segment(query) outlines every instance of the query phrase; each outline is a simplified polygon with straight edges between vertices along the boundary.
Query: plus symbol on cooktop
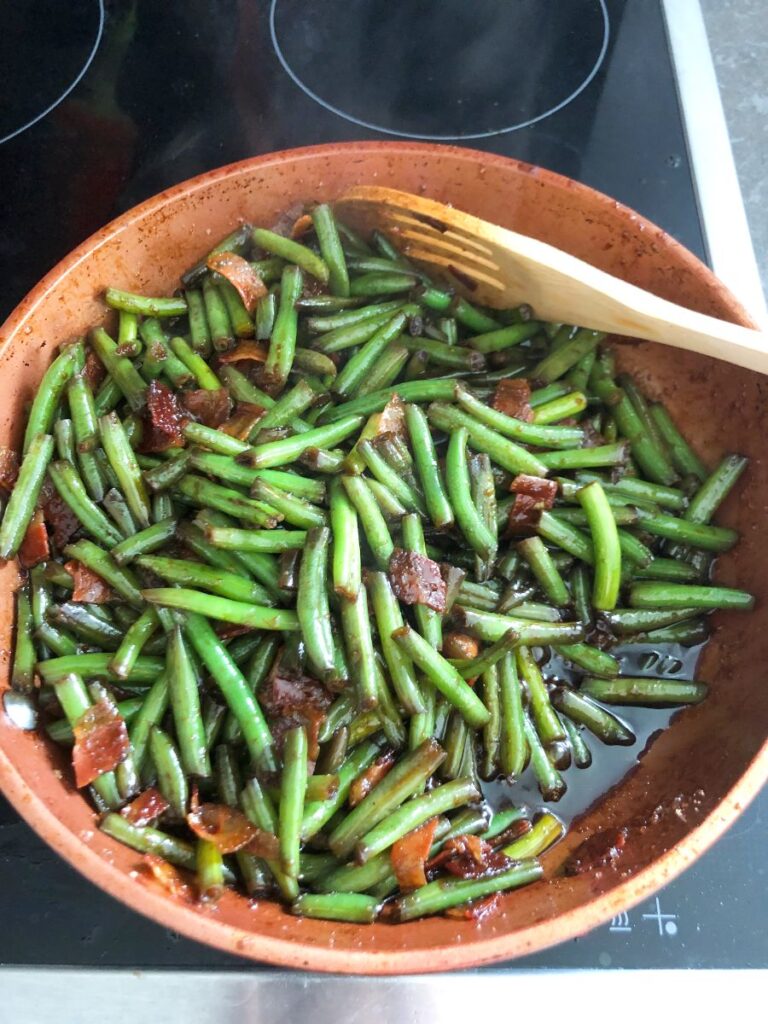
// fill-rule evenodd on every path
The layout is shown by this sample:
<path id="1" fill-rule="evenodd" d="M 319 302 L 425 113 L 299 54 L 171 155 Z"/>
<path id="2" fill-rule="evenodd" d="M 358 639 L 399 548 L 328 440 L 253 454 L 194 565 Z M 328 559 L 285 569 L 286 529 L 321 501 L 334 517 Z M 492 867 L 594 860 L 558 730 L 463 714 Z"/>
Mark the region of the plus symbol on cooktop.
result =
<path id="1" fill-rule="evenodd" d="M 642 918 L 646 920 L 653 920 L 657 922 L 660 937 L 666 934 L 672 936 L 676 935 L 678 930 L 678 926 L 676 922 L 677 918 L 675 914 L 662 913 L 660 906 L 659 897 L 655 897 L 655 913 L 643 913 Z"/>

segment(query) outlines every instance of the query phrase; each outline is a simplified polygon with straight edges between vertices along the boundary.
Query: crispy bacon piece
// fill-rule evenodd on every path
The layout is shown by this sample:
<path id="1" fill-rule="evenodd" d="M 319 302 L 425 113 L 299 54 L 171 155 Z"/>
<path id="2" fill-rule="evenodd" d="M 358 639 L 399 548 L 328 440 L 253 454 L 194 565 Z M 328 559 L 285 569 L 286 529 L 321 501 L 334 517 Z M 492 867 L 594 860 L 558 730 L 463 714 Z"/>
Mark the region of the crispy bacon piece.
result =
<path id="1" fill-rule="evenodd" d="M 492 403 L 493 408 L 511 417 L 527 422 L 532 422 L 534 415 L 533 410 L 530 405 L 531 388 L 528 380 L 523 378 L 506 378 L 498 382 L 493 396 Z"/>
<path id="2" fill-rule="evenodd" d="M 72 756 L 76 785 L 79 789 L 87 785 L 102 774 L 112 770 L 123 761 L 130 749 L 130 743 L 125 722 L 115 707 L 106 701 L 99 701 L 88 709 L 74 725 L 73 730 L 75 740 Z"/>
<path id="3" fill-rule="evenodd" d="M 222 424 L 219 429 L 223 432 L 244 441 L 248 440 L 253 429 L 266 412 L 262 406 L 245 402 L 237 402 L 234 415 Z"/>
<path id="4" fill-rule="evenodd" d="M 259 700 L 269 719 L 274 740 L 280 747 L 286 731 L 301 724 L 307 729 L 309 762 L 315 763 L 319 750 L 318 734 L 327 710 L 333 698 L 331 693 L 317 680 L 311 677 L 281 670 L 279 659 L 259 692 Z"/>
<path id="5" fill-rule="evenodd" d="M 11 448 L 4 446 L 0 446 L 0 488 L 8 493 L 12 490 L 17 478 L 19 469 L 19 459 L 16 451 Z"/>
<path id="6" fill-rule="evenodd" d="M 400 889 L 405 891 L 425 885 L 427 881 L 425 867 L 433 841 L 438 821 L 436 816 L 395 842 L 390 855 L 393 870 Z"/>
<path id="7" fill-rule="evenodd" d="M 225 364 L 242 361 L 251 361 L 261 363 L 265 362 L 268 354 L 266 346 L 258 342 L 252 341 L 240 341 L 235 348 L 225 352 L 219 353 L 218 359 L 221 364 Z"/>
<path id="8" fill-rule="evenodd" d="M 267 294 L 268 289 L 258 274 L 247 260 L 233 252 L 221 252 L 208 256 L 207 265 L 210 270 L 219 274 L 223 277 L 235 288 L 249 313 L 253 314 L 256 305 L 260 298 Z"/>
<path id="9" fill-rule="evenodd" d="M 225 387 L 217 390 L 209 390 L 201 389 L 183 392 L 181 396 L 181 404 L 191 417 L 211 428 L 216 428 L 226 421 L 230 414 L 231 402 L 229 393 Z"/>
<path id="10" fill-rule="evenodd" d="M 311 231 L 313 224 L 311 216 L 305 213 L 299 216 L 294 222 L 291 228 L 290 237 L 295 240 L 300 238 Z"/>
<path id="11" fill-rule="evenodd" d="M 96 354 L 92 349 L 88 348 L 86 354 L 85 363 L 82 375 L 94 394 L 96 393 L 106 376 L 106 370 Z"/>
<path id="12" fill-rule="evenodd" d="M 513 505 L 509 511 L 506 535 L 517 537 L 526 537 L 534 535 L 541 516 L 541 512 L 536 499 L 524 494 L 517 494 Z"/>
<path id="13" fill-rule="evenodd" d="M 121 809 L 120 814 L 133 825 L 142 826 L 150 824 L 162 815 L 170 806 L 164 796 L 155 787 L 150 787 L 136 797 L 132 802 Z"/>
<path id="14" fill-rule="evenodd" d="M 600 830 L 588 838 L 572 851 L 564 865 L 565 874 L 572 876 L 581 874 L 591 871 L 599 871 L 615 868 L 617 861 L 624 849 L 630 830 L 625 826 Z"/>
<path id="15" fill-rule="evenodd" d="M 185 443 L 183 428 L 187 418 L 183 413 L 176 395 L 163 381 L 153 380 L 148 384 L 147 393 L 144 437 L 142 443 L 142 452 L 160 452 L 172 447 L 182 447 Z"/>
<path id="16" fill-rule="evenodd" d="M 444 657 L 451 659 L 473 659 L 477 657 L 479 653 L 480 647 L 478 640 L 474 637 L 458 631 L 452 631 L 444 634 L 443 638 L 442 653 Z"/>
<path id="17" fill-rule="evenodd" d="M 225 855 L 244 849 L 259 856 L 271 859 L 279 857 L 279 844 L 275 836 L 254 826 L 241 811 L 226 805 L 213 803 L 198 804 L 195 800 L 186 819 L 189 826 L 196 835 L 211 842 Z"/>
<path id="18" fill-rule="evenodd" d="M 74 588 L 71 600 L 76 603 L 92 603 L 101 604 L 106 603 L 114 599 L 114 595 L 111 589 L 100 576 L 78 561 L 72 560 L 64 564 L 64 567 L 74 579 Z"/>
<path id="19" fill-rule="evenodd" d="M 368 794 L 388 773 L 394 765 L 396 759 L 394 751 L 387 751 L 379 757 L 364 771 L 354 780 L 350 788 L 348 798 L 349 806 L 353 807 L 360 803 Z"/>
<path id="20" fill-rule="evenodd" d="M 427 870 L 432 871 L 439 867 L 455 876 L 463 878 L 477 878 L 503 870 L 512 865 L 512 860 L 501 852 L 496 852 L 491 844 L 476 835 L 460 835 L 447 841 L 440 852 L 427 863 Z"/>
<path id="21" fill-rule="evenodd" d="M 163 858 L 155 854 L 145 854 L 140 862 L 138 876 L 151 883 L 155 883 L 174 897 L 190 902 L 194 900 L 194 889 L 184 878 L 179 870 Z"/>
<path id="22" fill-rule="evenodd" d="M 76 534 L 80 527 L 79 521 L 60 496 L 53 491 L 41 497 L 41 504 L 43 509 L 45 520 L 53 530 L 53 543 L 57 550 L 61 550 L 67 545 L 72 537 Z"/>
<path id="23" fill-rule="evenodd" d="M 553 507 L 558 491 L 557 481 L 525 474 L 520 474 L 514 478 L 509 487 L 510 491 L 519 495 L 523 495 L 535 499 L 536 507 L 542 510 L 547 510 Z"/>
<path id="24" fill-rule="evenodd" d="M 380 435 L 386 433 L 392 433 L 401 437 L 405 436 L 406 431 L 405 420 L 405 406 L 398 394 L 394 394 L 388 401 L 386 405 L 380 414 L 377 424 L 376 435 Z"/>
<path id="25" fill-rule="evenodd" d="M 22 566 L 30 568 L 50 558 L 50 546 L 42 509 L 38 508 L 32 518 L 27 529 L 19 551 L 19 559 Z"/>
<path id="26" fill-rule="evenodd" d="M 454 907 L 445 910 L 444 916 L 458 920 L 471 920 L 478 922 L 495 913 L 499 908 L 501 901 L 501 893 L 493 893 L 488 896 Z"/>
<path id="27" fill-rule="evenodd" d="M 441 573 L 439 564 L 426 556 L 396 548 L 391 556 L 388 573 L 395 595 L 406 604 L 420 604 L 439 612 L 444 612 L 446 607 L 446 585 Z"/>

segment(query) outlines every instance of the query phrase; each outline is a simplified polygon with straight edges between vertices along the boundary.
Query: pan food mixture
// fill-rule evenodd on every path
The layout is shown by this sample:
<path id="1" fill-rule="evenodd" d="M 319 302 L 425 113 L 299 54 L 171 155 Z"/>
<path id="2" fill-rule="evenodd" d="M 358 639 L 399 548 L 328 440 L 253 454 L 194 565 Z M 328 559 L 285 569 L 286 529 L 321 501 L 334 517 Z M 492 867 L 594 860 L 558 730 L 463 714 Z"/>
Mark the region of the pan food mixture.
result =
<path id="1" fill-rule="evenodd" d="M 734 454 L 707 468 L 677 430 L 665 407 L 648 401 L 632 378 L 615 373 L 613 354 L 597 331 L 537 321 L 530 307 L 487 312 L 433 282 L 379 234 L 363 240 L 322 204 L 298 218 L 286 235 L 244 224 L 184 275 L 177 296 L 152 298 L 109 288 L 104 298 L 115 319 L 63 347 L 43 378 L 28 414 L 22 452 L 3 451 L 0 479 L 7 500 L 0 530 L 0 558 L 19 560 L 24 580 L 18 593 L 9 708 L 35 710 L 50 739 L 71 751 L 74 783 L 90 793 L 102 831 L 137 851 L 137 870 L 183 899 L 215 901 L 227 886 L 281 900 L 296 914 L 355 922 L 402 921 L 437 913 L 475 919 L 493 910 L 501 894 L 542 877 L 539 856 L 565 833 L 556 805 L 569 786 L 578 789 L 599 745 L 636 746 L 625 706 L 678 708 L 706 698 L 704 681 L 650 676 L 636 651 L 692 649 L 705 642 L 710 611 L 752 608 L 751 595 L 710 583 L 712 560 L 738 542 L 736 531 L 711 523 L 718 507 L 742 474 L 746 460 Z"/>

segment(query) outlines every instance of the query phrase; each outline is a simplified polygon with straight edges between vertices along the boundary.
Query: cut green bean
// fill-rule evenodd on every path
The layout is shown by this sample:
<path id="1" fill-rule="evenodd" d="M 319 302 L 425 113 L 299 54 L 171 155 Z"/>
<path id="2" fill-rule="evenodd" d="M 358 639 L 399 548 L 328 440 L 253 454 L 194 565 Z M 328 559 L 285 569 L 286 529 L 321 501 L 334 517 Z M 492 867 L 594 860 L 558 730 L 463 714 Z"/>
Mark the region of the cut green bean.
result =
<path id="1" fill-rule="evenodd" d="M 552 702 L 560 711 L 577 723 L 585 726 L 604 743 L 610 745 L 632 745 L 635 741 L 635 735 L 621 720 L 589 698 L 566 687 L 556 687 L 552 693 Z"/>

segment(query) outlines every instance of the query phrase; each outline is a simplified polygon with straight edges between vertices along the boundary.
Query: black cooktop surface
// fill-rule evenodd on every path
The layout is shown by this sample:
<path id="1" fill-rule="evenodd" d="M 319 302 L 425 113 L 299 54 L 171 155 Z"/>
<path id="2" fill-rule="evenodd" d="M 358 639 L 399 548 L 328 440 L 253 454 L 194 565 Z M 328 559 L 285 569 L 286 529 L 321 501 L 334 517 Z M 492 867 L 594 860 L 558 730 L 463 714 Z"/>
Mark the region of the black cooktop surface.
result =
<path id="1" fill-rule="evenodd" d="M 271 150 L 336 140 L 410 138 L 450 141 L 540 164 L 605 191 L 654 220 L 705 259 L 706 255 L 660 4 L 655 0 L 413 0 L 399 4 L 374 0 L 76 0 L 29 0 L 6 11 L 0 49 L 5 82 L 0 103 L 0 318 L 70 249 L 114 216 L 157 191 L 207 169 Z M 768 795 L 764 794 L 718 845 L 660 895 L 587 936 L 522 961 L 515 966 L 584 967 L 740 967 L 768 965 L 768 934 L 763 924 L 768 906 L 760 841 L 768 835 Z M 95 889 L 40 842 L 7 804 L 0 804 L 0 964 L 239 968 L 244 962 L 181 938 L 149 922 Z"/>

